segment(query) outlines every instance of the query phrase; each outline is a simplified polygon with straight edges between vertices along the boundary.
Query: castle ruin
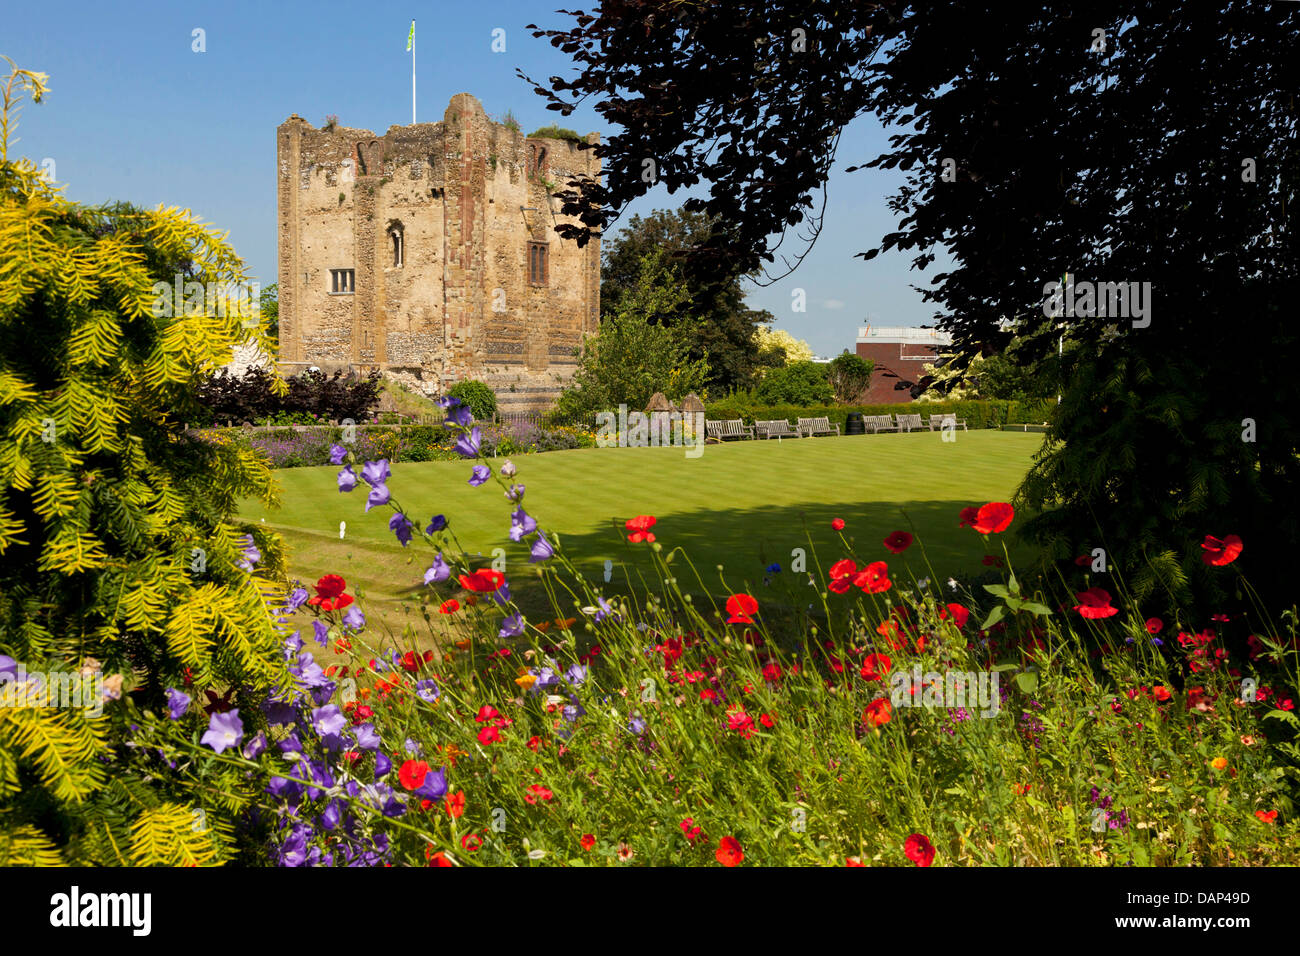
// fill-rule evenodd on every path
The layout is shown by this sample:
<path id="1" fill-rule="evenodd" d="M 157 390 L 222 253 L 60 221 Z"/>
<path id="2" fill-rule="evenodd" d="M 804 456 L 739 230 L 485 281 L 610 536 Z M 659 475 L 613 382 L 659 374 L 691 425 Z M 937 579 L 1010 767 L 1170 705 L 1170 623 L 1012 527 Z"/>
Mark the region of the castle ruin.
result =
<path id="1" fill-rule="evenodd" d="M 569 140 L 524 137 L 520 129 L 491 121 L 476 98 L 464 93 L 453 96 L 441 122 L 391 127 L 382 138 L 367 130 L 334 126 L 318 129 L 295 114 L 277 128 L 280 365 L 290 374 L 309 366 L 367 372 L 375 368 L 427 395 L 439 394 L 455 381 L 476 377 L 493 388 L 504 411 L 541 409 L 553 402 L 576 368 L 576 350 L 599 326 L 600 257 L 598 240 L 581 248 L 554 233 L 562 218 L 552 194 L 573 178 L 599 175 L 599 159 Z"/>

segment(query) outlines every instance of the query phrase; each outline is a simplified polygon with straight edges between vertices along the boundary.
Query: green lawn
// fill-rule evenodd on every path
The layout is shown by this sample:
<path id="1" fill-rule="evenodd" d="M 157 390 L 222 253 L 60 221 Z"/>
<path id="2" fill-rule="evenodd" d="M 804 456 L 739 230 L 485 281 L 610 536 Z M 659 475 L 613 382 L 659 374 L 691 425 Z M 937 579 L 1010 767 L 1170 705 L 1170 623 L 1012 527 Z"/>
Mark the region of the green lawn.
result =
<path id="1" fill-rule="evenodd" d="M 807 548 L 809 534 L 823 567 L 843 555 L 830 521 L 843 517 L 861 559 L 889 558 L 896 579 L 927 576 L 926 559 L 941 579 L 958 572 L 979 572 L 984 543 L 976 533 L 956 527 L 961 507 L 1010 498 L 1042 441 L 1041 435 L 982 430 L 958 434 L 956 442 L 944 443 L 937 432 L 710 445 L 698 459 L 687 459 L 681 449 L 647 448 L 588 449 L 517 457 L 517 481 L 528 486 L 524 505 L 547 533 L 558 533 L 565 549 L 594 581 L 603 579 L 606 558 L 614 563 L 613 589 L 627 576 L 649 568 L 645 545 L 628 545 L 621 534 L 623 520 L 641 513 L 658 517 L 654 532 L 666 549 L 682 546 L 712 591 L 723 590 L 716 567 L 722 565 L 727 588 L 762 592 L 765 567 L 775 562 L 789 575 L 792 548 Z M 269 512 L 247 501 L 243 514 L 277 529 L 287 541 L 291 574 L 311 583 L 324 573 L 339 573 L 364 594 L 367 613 L 381 613 L 389 625 L 400 626 L 404 605 L 424 591 L 421 578 L 433 554 L 417 539 L 404 550 L 388 529 L 389 507 L 363 514 L 366 485 L 343 495 L 336 488 L 336 466 L 277 470 L 284 506 Z M 393 464 L 389 486 L 395 499 L 421 528 L 436 513 L 446 514 L 461 544 L 488 564 L 494 547 L 504 548 L 513 590 L 527 610 L 539 597 L 525 547 L 508 540 L 510 506 L 495 480 L 476 489 L 468 486 L 469 462 Z M 919 543 L 897 559 L 882 549 L 881 540 L 895 529 L 913 531 Z"/>

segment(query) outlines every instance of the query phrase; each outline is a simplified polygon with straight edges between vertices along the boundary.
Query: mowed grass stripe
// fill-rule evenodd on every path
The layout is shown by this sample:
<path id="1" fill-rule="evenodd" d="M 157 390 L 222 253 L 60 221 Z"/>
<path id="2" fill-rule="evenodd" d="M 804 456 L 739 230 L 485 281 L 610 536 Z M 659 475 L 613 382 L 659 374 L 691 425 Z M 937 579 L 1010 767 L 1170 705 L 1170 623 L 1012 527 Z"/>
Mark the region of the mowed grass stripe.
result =
<path id="1" fill-rule="evenodd" d="M 766 565 L 776 561 L 788 570 L 791 548 L 807 547 L 806 524 L 824 566 L 843 554 L 829 521 L 840 516 L 862 559 L 888 558 L 900 578 L 908 566 L 925 575 L 918 548 L 894 559 L 879 544 L 894 529 L 912 530 L 922 538 L 936 572 L 947 574 L 977 569 L 985 548 L 979 536 L 956 525 L 960 507 L 1011 498 L 1043 439 L 1035 434 L 976 431 L 943 443 L 940 432 L 795 440 L 734 442 L 706 448 L 701 457 L 690 460 L 680 448 L 587 449 L 517 457 L 517 481 L 526 484 L 525 506 L 547 532 L 559 532 L 566 550 L 592 579 L 602 579 L 605 559 L 644 573 L 650 568 L 643 546 L 628 545 L 619 533 L 625 519 L 640 513 L 657 516 L 656 537 L 667 549 L 681 545 L 714 591 L 718 589 L 715 566 L 723 564 L 729 585 L 757 587 Z M 245 502 L 244 516 L 281 531 L 289 548 L 291 572 L 309 582 L 330 571 L 343 574 L 388 615 L 404 595 L 418 594 L 432 553 L 417 543 L 404 550 L 387 527 L 392 509 L 379 507 L 364 515 L 365 485 L 346 495 L 336 491 L 336 466 L 277 470 L 284 507 L 268 512 L 255 502 Z M 495 547 L 505 549 L 510 576 L 526 591 L 530 578 L 526 547 L 508 540 L 510 504 L 494 480 L 477 489 L 468 486 L 468 461 L 393 464 L 389 488 L 413 521 L 423 527 L 434 513 L 446 513 L 461 543 L 486 566 Z M 339 522 L 346 521 L 346 536 L 339 539 Z"/>

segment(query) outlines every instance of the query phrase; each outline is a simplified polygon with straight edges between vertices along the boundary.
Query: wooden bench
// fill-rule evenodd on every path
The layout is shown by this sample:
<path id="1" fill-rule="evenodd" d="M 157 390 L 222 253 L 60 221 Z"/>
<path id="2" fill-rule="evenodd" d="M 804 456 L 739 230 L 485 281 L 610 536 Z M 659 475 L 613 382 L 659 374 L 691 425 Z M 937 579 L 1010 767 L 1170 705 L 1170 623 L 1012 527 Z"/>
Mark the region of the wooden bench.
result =
<path id="1" fill-rule="evenodd" d="M 717 441 L 722 441 L 728 438 L 749 439 L 754 438 L 754 427 L 745 425 L 742 419 L 730 420 L 706 421 L 706 439 L 713 439 Z"/>
<path id="2" fill-rule="evenodd" d="M 968 430 L 966 420 L 957 418 L 954 412 L 940 415 L 930 415 L 928 424 L 931 431 L 940 430 L 944 427 L 944 422 L 951 421 L 952 425 L 949 427 L 955 428 L 959 427 L 964 430 Z"/>
<path id="3" fill-rule="evenodd" d="M 897 414 L 898 430 L 903 431 L 921 430 L 924 426 L 922 419 L 922 415 L 918 414 Z"/>
<path id="4" fill-rule="evenodd" d="M 864 427 L 873 433 L 877 433 L 883 431 L 897 431 L 898 427 L 891 415 L 876 415 L 874 416 L 863 416 Z"/>
<path id="5" fill-rule="evenodd" d="M 787 419 L 780 420 L 759 420 L 755 422 L 756 437 L 765 439 L 789 437 L 794 438 L 802 438 L 802 434 L 791 426 Z"/>
<path id="6" fill-rule="evenodd" d="M 838 425 L 832 425 L 826 417 L 816 417 L 812 418 L 797 418 L 797 428 L 800 434 L 810 437 L 814 437 L 818 435 L 840 435 L 840 429 Z"/>

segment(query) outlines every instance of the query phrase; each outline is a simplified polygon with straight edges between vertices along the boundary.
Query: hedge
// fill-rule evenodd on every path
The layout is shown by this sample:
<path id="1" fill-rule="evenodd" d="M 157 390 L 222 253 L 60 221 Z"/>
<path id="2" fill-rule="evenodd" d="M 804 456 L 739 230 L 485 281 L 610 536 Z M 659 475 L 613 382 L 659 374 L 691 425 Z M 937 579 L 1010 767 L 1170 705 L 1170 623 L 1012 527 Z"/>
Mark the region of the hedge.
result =
<path id="1" fill-rule="evenodd" d="M 706 418 L 710 420 L 743 418 L 747 421 L 786 419 L 793 422 L 799 418 L 823 417 L 844 429 L 849 412 L 858 412 L 867 415 L 919 414 L 926 416 L 938 414 L 953 414 L 966 421 L 969 428 L 998 428 L 1006 424 L 1041 424 L 1049 421 L 1057 403 L 1053 400 L 1018 401 L 1006 400 L 977 400 L 936 403 L 903 403 L 868 405 L 835 405 L 813 406 L 778 405 L 766 406 L 754 405 L 744 400 L 725 399 L 706 404 Z"/>

